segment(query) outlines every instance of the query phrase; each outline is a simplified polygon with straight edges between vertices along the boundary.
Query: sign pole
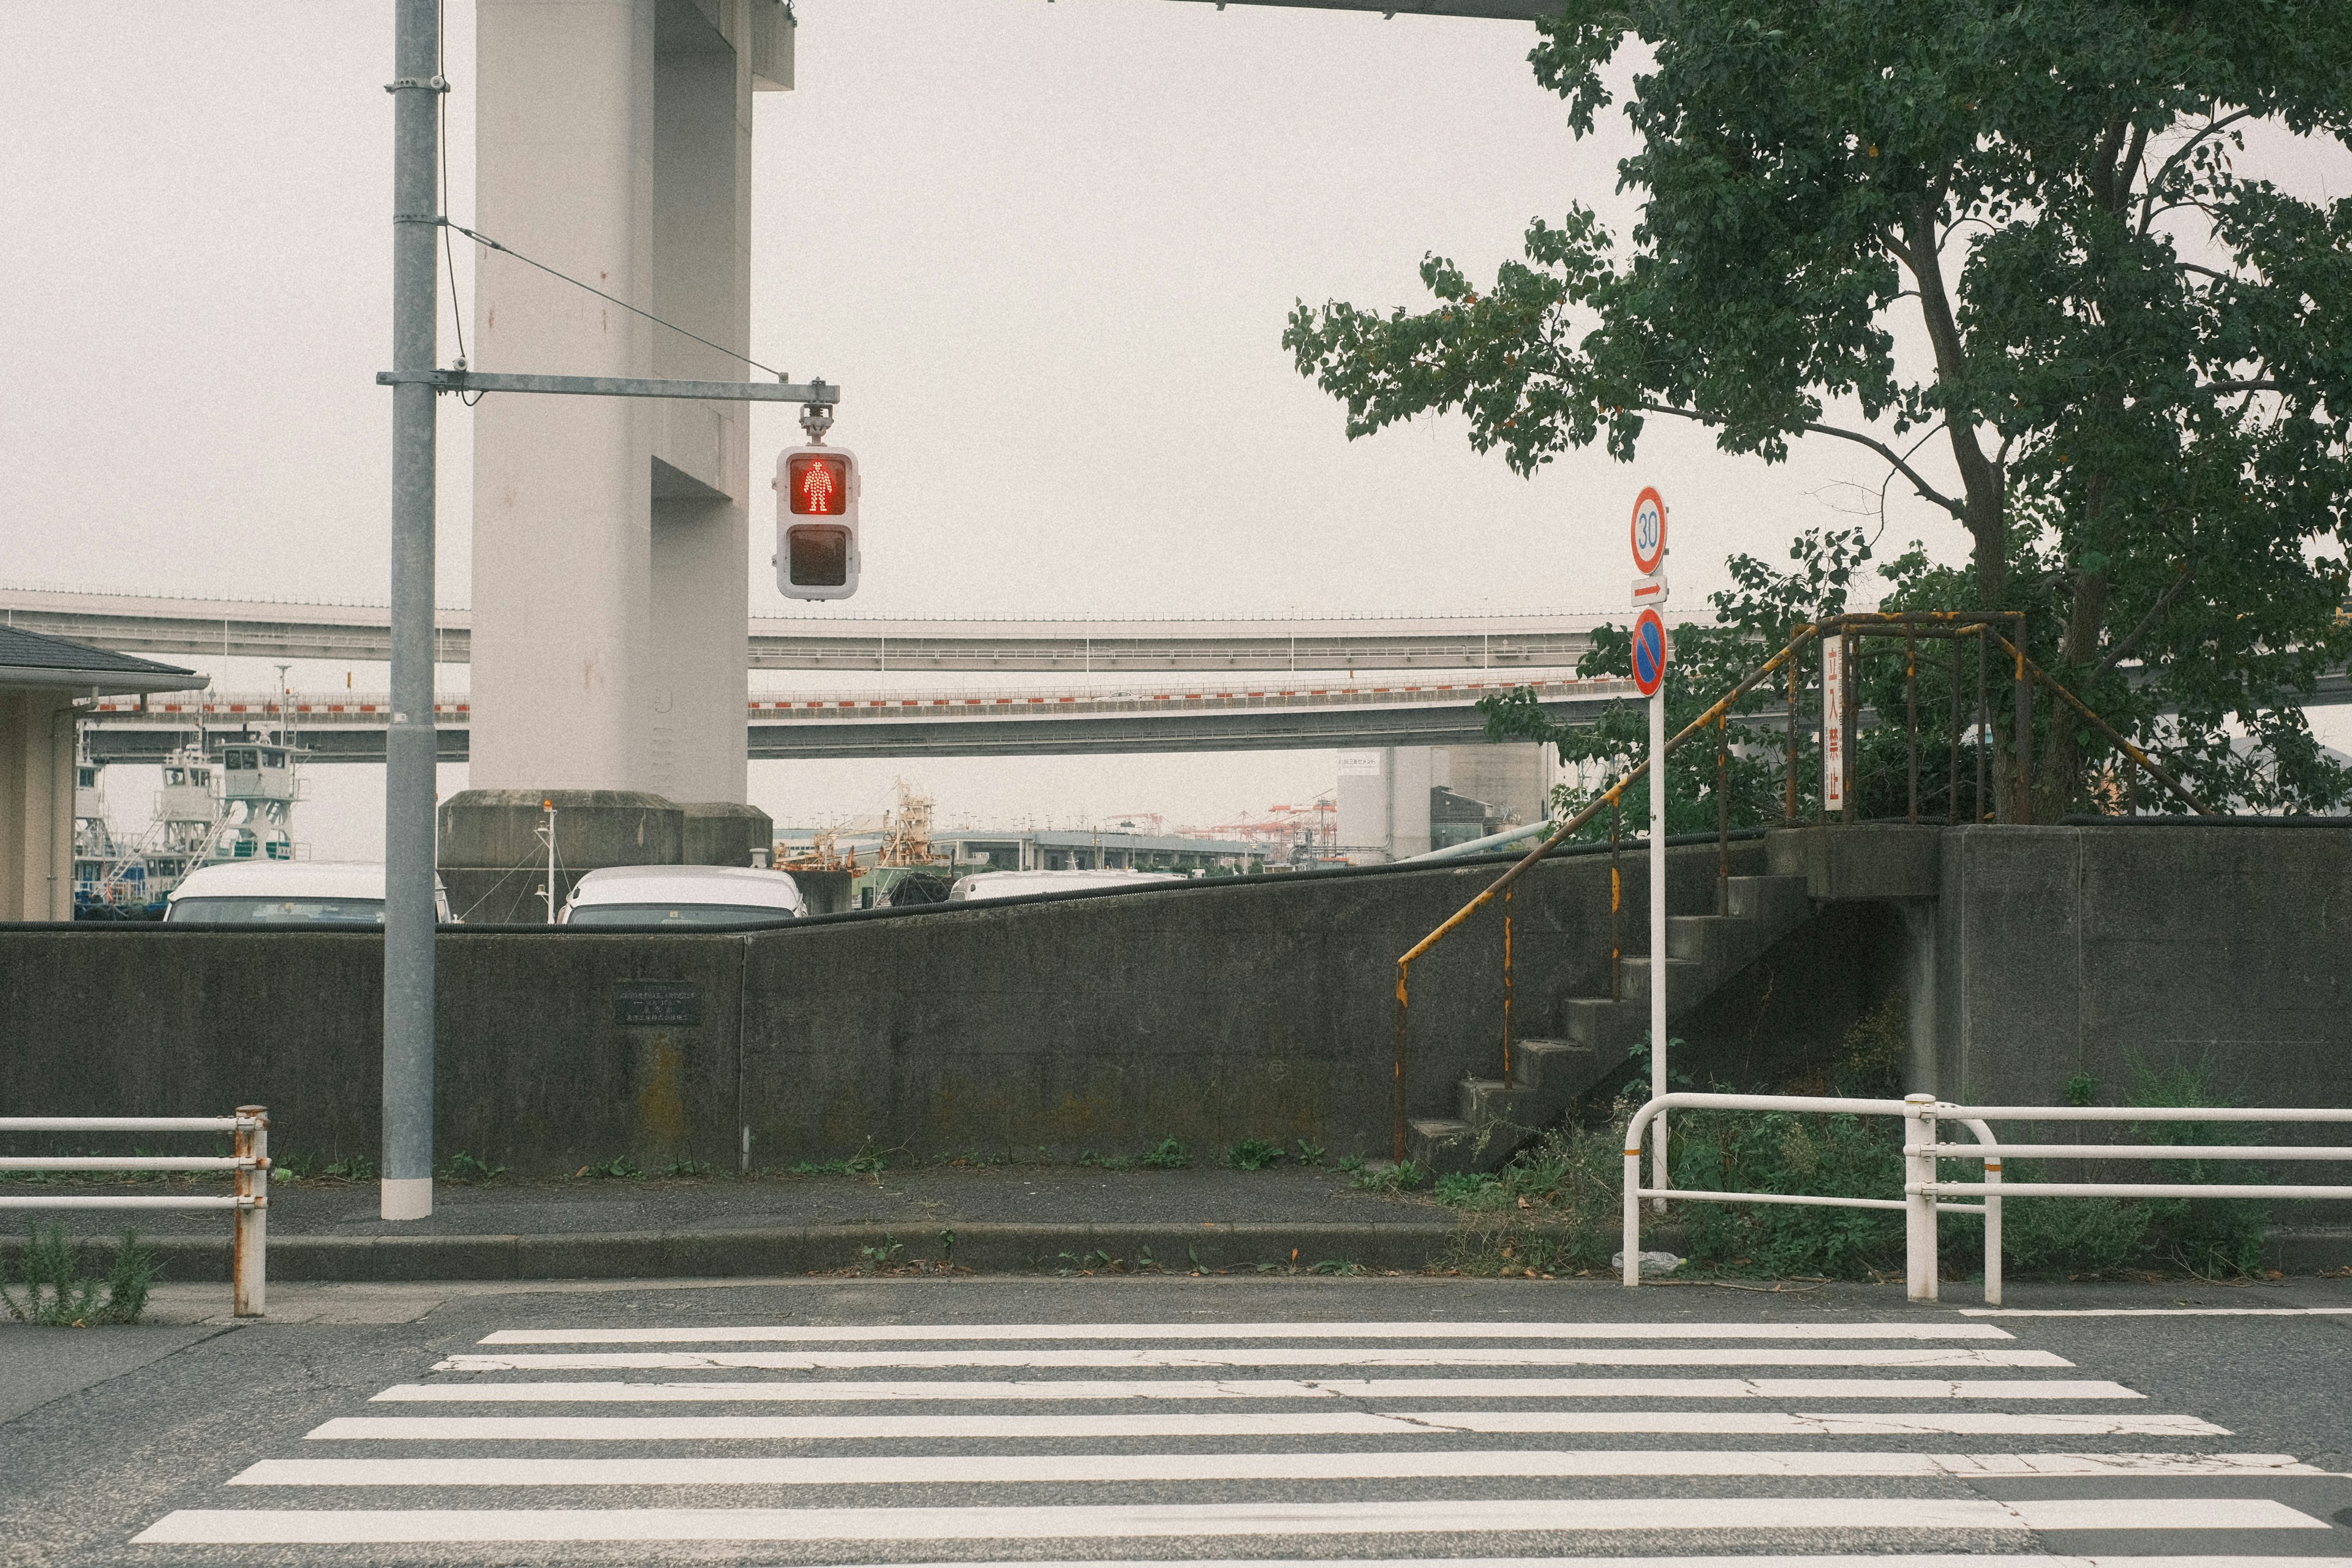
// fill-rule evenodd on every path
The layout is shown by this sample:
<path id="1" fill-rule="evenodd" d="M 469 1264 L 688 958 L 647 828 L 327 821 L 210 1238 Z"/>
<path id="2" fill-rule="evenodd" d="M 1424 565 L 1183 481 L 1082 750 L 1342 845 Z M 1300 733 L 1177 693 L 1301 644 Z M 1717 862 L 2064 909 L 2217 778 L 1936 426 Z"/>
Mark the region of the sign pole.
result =
<path id="1" fill-rule="evenodd" d="M 1645 486 L 1637 496 L 1631 521 L 1630 543 L 1636 574 L 1630 598 L 1639 613 L 1632 634 L 1633 670 L 1637 686 L 1648 698 L 1650 1066 L 1653 1100 L 1668 1093 L 1665 784 L 1666 720 L 1664 682 L 1670 643 L 1661 613 L 1669 597 L 1666 570 L 1666 510 L 1659 491 Z M 1669 1186 L 1668 1118 L 1662 1111 L 1653 1121 L 1651 1187 L 1662 1190 Z M 1654 1210 L 1663 1213 L 1666 1200 L 1654 1199 Z"/>
<path id="2" fill-rule="evenodd" d="M 1654 1100 L 1667 1094 L 1666 878 L 1664 790 L 1665 697 L 1663 681 L 1649 700 L 1650 815 L 1649 889 L 1651 1088 Z M 1669 1186 L 1667 1117 L 1663 1111 L 1653 1122 L 1651 1185 L 1661 1190 Z M 1656 1211 L 1664 1212 L 1665 1199 L 1654 1200 Z"/>

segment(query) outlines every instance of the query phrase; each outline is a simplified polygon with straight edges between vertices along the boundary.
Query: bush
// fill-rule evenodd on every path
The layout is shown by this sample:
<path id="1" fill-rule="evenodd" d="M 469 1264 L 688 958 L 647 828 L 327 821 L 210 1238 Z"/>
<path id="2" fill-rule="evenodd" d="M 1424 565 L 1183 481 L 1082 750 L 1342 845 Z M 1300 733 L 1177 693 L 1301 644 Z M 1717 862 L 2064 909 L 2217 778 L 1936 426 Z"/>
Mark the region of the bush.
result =
<path id="1" fill-rule="evenodd" d="M 37 1225 L 30 1229 L 20 1262 L 24 1299 L 9 1289 L 5 1264 L 0 1264 L 0 1304 L 18 1321 L 54 1326 L 85 1327 L 99 1324 L 133 1324 L 140 1321 L 160 1266 L 130 1228 L 121 1232 L 110 1269 L 104 1279 L 80 1276 L 62 1224 L 44 1229 Z"/>
<path id="2" fill-rule="evenodd" d="M 1456 1174 L 1439 1177 L 1433 1195 L 1465 1214 L 1449 1261 L 1450 1266 L 1467 1275 L 1549 1274 L 1604 1268 L 1618 1244 L 1621 1205 L 1622 1132 L 1617 1127 L 1552 1130 L 1492 1174 Z"/>

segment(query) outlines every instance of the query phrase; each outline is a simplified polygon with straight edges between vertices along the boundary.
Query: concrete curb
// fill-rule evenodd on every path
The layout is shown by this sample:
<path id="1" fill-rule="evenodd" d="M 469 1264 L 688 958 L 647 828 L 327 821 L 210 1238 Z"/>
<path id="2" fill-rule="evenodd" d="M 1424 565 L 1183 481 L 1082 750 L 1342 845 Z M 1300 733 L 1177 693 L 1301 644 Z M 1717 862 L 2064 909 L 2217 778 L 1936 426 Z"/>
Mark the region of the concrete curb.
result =
<path id="1" fill-rule="evenodd" d="M 868 1225 L 751 1229 L 520 1235 L 284 1236 L 268 1241 L 268 1273 L 274 1282 L 394 1282 L 771 1277 L 854 1268 L 885 1255 L 896 1265 L 948 1263 L 980 1273 L 1166 1270 L 1353 1264 L 1364 1268 L 1417 1270 L 1444 1257 L 1459 1230 L 1452 1222 L 1255 1224 L 1140 1225 L 976 1223 L 930 1229 Z M 226 1281 L 229 1277 L 226 1237 L 180 1235 L 142 1237 L 173 1283 Z M 79 1244 L 96 1268 L 112 1253 L 111 1242 L 94 1238 Z"/>
<path id="2" fill-rule="evenodd" d="M 1187 1273 L 1192 1269 L 1311 1268 L 1319 1264 L 1354 1264 L 1366 1269 L 1417 1271 L 1444 1260 L 1466 1227 L 1451 1221 L 1102 1225 L 977 1222 L 932 1230 L 878 1225 L 530 1235 L 283 1236 L 268 1243 L 268 1276 L 277 1281 L 401 1283 L 580 1279 L 769 1278 L 856 1268 L 886 1253 L 894 1265 L 949 1263 L 975 1273 L 1050 1275 L 1062 1271 Z M 2273 1230 L 2266 1246 L 2269 1265 L 2294 1278 L 2352 1269 L 2352 1230 Z M 165 1235 L 140 1238 L 163 1264 L 163 1280 L 173 1283 L 226 1282 L 230 1252 L 226 1236 Z M 102 1273 L 114 1251 L 110 1237 L 77 1240 L 84 1269 Z M 1680 1251 L 1681 1235 L 1645 1228 L 1644 1239 Z M 0 1235 L 0 1258 L 13 1258 L 22 1240 Z"/>

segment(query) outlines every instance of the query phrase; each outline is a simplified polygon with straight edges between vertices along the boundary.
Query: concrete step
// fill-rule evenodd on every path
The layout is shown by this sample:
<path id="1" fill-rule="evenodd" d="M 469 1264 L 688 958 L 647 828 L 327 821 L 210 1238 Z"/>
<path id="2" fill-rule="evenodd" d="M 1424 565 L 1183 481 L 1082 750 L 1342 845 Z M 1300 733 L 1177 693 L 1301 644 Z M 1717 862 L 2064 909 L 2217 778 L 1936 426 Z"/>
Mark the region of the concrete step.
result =
<path id="1" fill-rule="evenodd" d="M 1566 1039 L 1540 1038 L 1514 1042 L 1511 1079 L 1467 1077 L 1457 1084 L 1457 1116 L 1443 1122 L 1423 1142 L 1426 1167 L 1441 1173 L 1459 1170 L 1493 1168 L 1531 1138 L 1559 1121 L 1571 1101 L 1591 1085 L 1601 1070 L 1605 1053 L 1591 1045 Z M 1622 1047 L 1605 1054 L 1610 1061 L 1622 1057 Z"/>
<path id="2" fill-rule="evenodd" d="M 1812 907 L 1804 876 L 1744 876 L 1728 879 L 1729 911 L 1734 916 L 1756 920 L 1773 930 L 1777 937 L 1811 916 Z"/>
<path id="3" fill-rule="evenodd" d="M 1408 1121 L 1408 1159 L 1425 1172 L 1444 1172 L 1466 1168 L 1465 1155 L 1475 1142 L 1475 1130 L 1469 1122 L 1456 1119 L 1413 1119 Z"/>
<path id="4" fill-rule="evenodd" d="M 1691 999 L 1698 984 L 1708 977 L 1712 965 L 1697 961 L 1670 956 L 1666 959 L 1667 994 L 1671 1008 L 1677 1008 Z M 1646 1019 L 1650 981 L 1650 958 L 1644 955 L 1625 957 L 1621 963 L 1622 979 L 1621 991 L 1625 1001 L 1636 1004 Z"/>
<path id="5" fill-rule="evenodd" d="M 1596 1053 L 1592 1045 L 1565 1038 L 1530 1038 L 1515 1041 L 1513 1048 L 1513 1077 L 1516 1088 L 1538 1092 L 1560 1073 L 1587 1074 Z"/>
<path id="6" fill-rule="evenodd" d="M 1738 953 L 1754 942 L 1758 922 L 1745 916 L 1669 916 L 1666 921 L 1667 952 L 1671 960 L 1685 960 L 1712 964 L 1736 961 Z"/>
<path id="7" fill-rule="evenodd" d="M 1495 1168 L 1541 1130 L 1556 1123 L 1575 1100 L 1620 1068 L 1649 1028 L 1650 955 L 1621 959 L 1618 998 L 1570 997 L 1560 1005 L 1559 1035 L 1514 1042 L 1511 1079 L 1467 1076 L 1456 1085 L 1456 1116 L 1414 1122 L 1414 1160 L 1434 1173 Z M 1727 885 L 1727 915 L 1669 916 L 1666 924 L 1667 987 L 1671 1013 L 1678 1017 L 1699 1006 L 1715 989 L 1812 915 L 1813 905 L 1803 876 L 1731 877 Z"/>
<path id="8" fill-rule="evenodd" d="M 1624 1000 L 1613 1002 L 1606 997 L 1581 997 L 1567 999 L 1560 1007 L 1560 1032 L 1569 1041 L 1604 1053 L 1613 1049 L 1622 1052 L 1630 1038 L 1627 1029 L 1637 1033 L 1646 1023 L 1647 990 L 1637 995 L 1628 989 Z"/>

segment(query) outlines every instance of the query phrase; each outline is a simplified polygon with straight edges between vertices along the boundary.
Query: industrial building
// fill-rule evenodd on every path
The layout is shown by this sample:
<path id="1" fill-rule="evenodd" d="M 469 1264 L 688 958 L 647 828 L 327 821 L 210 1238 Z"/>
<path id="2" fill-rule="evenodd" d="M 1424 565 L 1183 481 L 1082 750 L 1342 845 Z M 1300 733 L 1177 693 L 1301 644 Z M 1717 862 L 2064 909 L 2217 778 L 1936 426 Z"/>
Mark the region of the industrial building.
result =
<path id="1" fill-rule="evenodd" d="M 1444 746 L 1405 746 L 1339 752 L 1337 853 L 1356 864 L 1374 864 L 1399 859 L 1538 821 L 1548 815 L 1551 790 L 1563 775 L 1553 747 L 1528 742 Z"/>

